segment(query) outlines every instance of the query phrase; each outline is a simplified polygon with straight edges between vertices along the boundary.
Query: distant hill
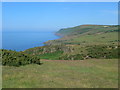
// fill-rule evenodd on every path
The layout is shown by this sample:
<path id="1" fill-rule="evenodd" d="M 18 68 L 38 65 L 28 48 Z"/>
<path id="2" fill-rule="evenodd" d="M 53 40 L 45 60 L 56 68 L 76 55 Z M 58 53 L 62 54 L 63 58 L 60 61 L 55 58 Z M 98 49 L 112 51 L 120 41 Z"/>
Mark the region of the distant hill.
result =
<path id="1" fill-rule="evenodd" d="M 93 45 L 98 44 L 113 44 L 111 43 L 117 44 L 119 40 L 118 39 L 118 33 L 120 30 L 118 30 L 118 25 L 82 25 L 78 26 L 69 28 L 60 29 L 57 33 L 56 31 L 56 35 L 59 35 L 63 37 L 63 38 L 58 39 L 56 40 L 52 40 L 45 42 L 45 44 L 50 45 L 68 44 L 93 44 L 91 45 L 95 44 Z"/>
<path id="2" fill-rule="evenodd" d="M 85 34 L 85 33 L 89 34 L 93 34 L 103 32 L 111 32 L 118 31 L 118 25 L 79 25 L 81 26 L 76 26 L 74 27 L 61 29 L 57 32 L 55 33 L 58 34 L 59 34 L 63 36 L 68 35 L 72 35 Z"/>

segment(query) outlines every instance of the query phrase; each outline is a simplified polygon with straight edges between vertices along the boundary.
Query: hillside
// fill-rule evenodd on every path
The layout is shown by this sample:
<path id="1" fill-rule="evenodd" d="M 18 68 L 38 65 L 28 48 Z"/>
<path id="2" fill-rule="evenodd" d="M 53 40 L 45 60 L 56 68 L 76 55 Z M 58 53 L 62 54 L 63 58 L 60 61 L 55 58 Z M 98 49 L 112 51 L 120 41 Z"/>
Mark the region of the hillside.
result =
<path id="1" fill-rule="evenodd" d="M 118 42 L 118 31 L 119 33 L 118 26 L 116 25 L 80 25 L 82 26 L 78 26 L 69 28 L 62 29 L 57 32 L 56 31 L 56 35 L 59 35 L 64 37 L 56 40 L 51 40 L 47 42 L 45 42 L 45 44 L 50 45 L 68 44 L 79 44 L 77 45 L 82 44 L 86 45 L 91 44 L 93 45 L 98 44 L 117 44 Z"/>
<path id="2" fill-rule="evenodd" d="M 82 25 L 78 26 L 69 28 L 62 29 L 55 33 L 58 34 L 59 34 L 63 36 L 68 35 L 73 35 L 86 34 L 90 34 L 88 35 L 93 34 L 99 33 L 103 32 L 101 33 L 106 32 L 113 32 L 118 31 L 118 26 L 116 25 Z"/>
<path id="3" fill-rule="evenodd" d="M 25 50 L 24 52 L 28 54 L 31 54 L 43 58 L 41 59 L 46 59 L 57 60 L 55 59 L 62 60 L 82 60 L 92 58 L 106 58 L 104 59 L 113 58 L 118 58 L 118 48 L 119 50 L 118 44 L 119 40 L 118 39 L 118 31 L 119 33 L 118 26 L 116 25 L 83 25 L 79 26 L 69 28 L 63 29 L 62 29 L 55 33 L 58 35 L 63 36 L 62 38 L 54 40 L 52 40 L 45 42 L 45 44 L 46 46 L 41 47 L 37 47 Z"/>

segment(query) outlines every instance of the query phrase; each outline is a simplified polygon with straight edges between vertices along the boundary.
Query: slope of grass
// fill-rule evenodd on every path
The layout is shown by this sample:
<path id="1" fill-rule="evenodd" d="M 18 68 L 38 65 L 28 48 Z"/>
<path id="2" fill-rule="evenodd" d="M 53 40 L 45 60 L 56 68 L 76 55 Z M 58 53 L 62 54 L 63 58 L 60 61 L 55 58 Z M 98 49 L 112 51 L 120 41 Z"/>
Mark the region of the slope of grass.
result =
<path id="1" fill-rule="evenodd" d="M 102 44 L 106 45 L 111 44 L 112 46 L 113 42 L 116 46 L 117 45 L 119 40 L 118 39 L 118 32 L 107 32 L 105 33 L 88 34 L 84 34 L 76 35 L 77 36 L 73 35 L 66 37 L 68 38 L 64 37 L 60 39 L 55 40 L 51 40 L 45 43 L 48 44 L 54 45 L 67 44 L 65 45 L 69 44 L 73 45 L 71 44 L 78 45 L 82 44 L 87 45 L 98 45 Z"/>
<path id="2" fill-rule="evenodd" d="M 67 35 L 75 35 L 87 33 L 92 34 L 103 32 L 109 32 L 118 31 L 118 26 L 116 25 L 82 25 L 73 27 L 70 28 L 66 28 L 62 29 L 55 33 L 60 34 L 64 36 Z"/>
<path id="3" fill-rule="evenodd" d="M 57 60 L 58 60 L 60 55 L 62 55 L 63 51 L 58 51 L 51 53 L 47 53 L 39 55 L 38 56 L 42 59 Z"/>
<path id="4" fill-rule="evenodd" d="M 33 64 L 19 67 L 15 67 L 3 66 L 3 88 L 117 88 L 118 86 L 118 60 L 114 59 L 104 59 L 102 60 L 93 60 L 75 61 L 64 61 L 58 60 L 60 61 L 55 60 L 51 61 L 46 61 L 42 60 L 43 65 L 39 65 Z"/>
<path id="5" fill-rule="evenodd" d="M 110 32 L 108 33 L 103 33 L 101 34 L 97 33 L 99 34 L 88 35 L 84 35 L 77 37 L 73 39 L 74 42 L 85 43 L 88 45 L 88 43 L 91 44 L 106 44 L 106 43 L 110 44 L 115 43 L 119 43 L 117 42 L 118 38 L 118 33 L 116 32 Z"/>
<path id="6" fill-rule="evenodd" d="M 116 25 L 80 25 L 82 26 L 78 26 L 69 28 L 62 29 L 55 33 L 62 35 L 60 36 L 64 36 L 62 38 L 54 40 L 50 40 L 44 43 L 47 45 L 43 47 L 30 48 L 32 49 L 25 50 L 25 53 L 34 55 L 38 55 L 41 56 L 42 59 L 48 59 L 52 60 L 56 59 L 69 60 L 79 60 L 88 57 L 88 58 L 92 57 L 93 59 L 93 55 L 91 56 L 89 55 L 88 50 L 87 50 L 89 46 L 93 48 L 94 48 L 93 46 L 99 47 L 100 45 L 104 47 L 115 47 L 116 50 L 118 47 L 118 41 L 119 43 L 118 36 L 118 31 L 119 33 L 118 26 Z M 63 51 L 63 53 L 57 53 L 55 52 L 59 50 L 59 51 Z M 107 59 L 105 54 L 101 57 L 98 58 L 103 58 L 103 57 Z M 110 52 L 114 53 L 112 49 L 110 49 L 108 53 Z M 101 54 L 103 52 L 101 47 L 101 51 L 100 49 L 98 49 L 102 52 L 98 54 Z M 108 55 L 107 53 L 107 57 L 112 55 Z M 97 50 L 92 50 L 93 52 Z M 116 54 L 115 52 L 114 56 Z M 97 53 L 96 56 L 98 55 Z M 105 49 L 104 50 L 105 52 Z"/>
<path id="7" fill-rule="evenodd" d="M 118 26 L 116 25 L 82 25 L 73 27 L 69 28 L 66 28 L 62 29 L 55 33 L 58 35 L 63 36 L 65 37 L 56 40 L 52 40 L 45 42 L 45 44 L 50 45 L 54 45 L 58 44 L 56 45 L 63 44 L 79 44 L 84 43 L 91 44 L 89 43 L 96 44 L 104 44 L 102 43 L 107 44 L 105 43 L 109 44 L 108 43 L 110 44 L 111 42 L 115 42 L 115 44 L 117 39 L 118 41 L 118 33 L 120 30 L 118 30 Z"/>

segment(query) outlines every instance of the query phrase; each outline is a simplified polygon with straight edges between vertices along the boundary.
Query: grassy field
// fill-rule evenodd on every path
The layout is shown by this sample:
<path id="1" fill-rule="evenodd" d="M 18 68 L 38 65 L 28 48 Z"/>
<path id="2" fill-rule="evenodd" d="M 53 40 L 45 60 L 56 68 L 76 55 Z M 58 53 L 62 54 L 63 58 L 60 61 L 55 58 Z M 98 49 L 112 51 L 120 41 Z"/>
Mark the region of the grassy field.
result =
<path id="1" fill-rule="evenodd" d="M 3 80 L 2 85 L 3 83 L 3 88 L 114 88 L 118 87 L 118 60 L 116 59 L 103 59 L 101 60 L 87 60 L 79 61 L 81 60 L 71 61 L 73 60 L 69 61 L 62 60 L 64 61 L 58 60 L 52 60 L 46 61 L 48 60 L 42 60 L 43 65 L 37 65 L 33 64 L 19 67 L 15 67 L 3 66 L 2 71 L 3 69 Z"/>
<path id="2" fill-rule="evenodd" d="M 108 26 L 102 25 L 82 25 L 78 26 L 69 28 L 62 29 L 57 32 L 55 32 L 59 35 L 65 36 L 59 39 L 46 41 L 48 42 L 45 43 L 49 45 L 52 45 L 50 44 L 54 45 L 58 45 L 62 43 L 63 44 L 77 44 L 92 45 L 107 44 L 113 44 L 113 43 L 117 45 L 118 41 L 118 35 L 119 29 L 118 31 L 118 26 L 114 25 L 115 26 L 111 26 L 107 25 Z"/>
<path id="3" fill-rule="evenodd" d="M 67 44 L 71 45 L 69 44 L 74 45 L 72 44 L 77 45 L 78 45 L 78 44 L 87 46 L 88 45 L 102 45 L 100 44 L 105 45 L 117 45 L 118 43 L 118 32 L 107 32 L 109 33 L 104 33 L 90 34 L 92 35 L 86 34 L 82 34 L 72 37 L 74 36 L 70 37 L 71 36 L 62 38 L 55 40 L 50 40 L 46 43 L 49 43 L 53 45 L 58 45 L 62 43 L 63 44 Z"/>
<path id="4" fill-rule="evenodd" d="M 85 42 L 83 43 L 87 43 L 87 45 L 89 44 L 93 44 L 91 45 L 96 44 L 107 44 L 105 43 L 109 44 L 116 43 L 116 44 L 119 42 L 114 42 L 118 40 L 118 33 L 116 32 L 111 32 L 109 33 L 98 34 L 88 35 L 83 35 L 73 39 L 73 41 L 81 43 Z"/>
<path id="5" fill-rule="evenodd" d="M 60 51 L 55 51 L 57 52 L 43 54 L 42 55 L 38 55 L 40 58 L 45 59 L 54 60 L 58 60 L 59 56 L 64 52 Z"/>

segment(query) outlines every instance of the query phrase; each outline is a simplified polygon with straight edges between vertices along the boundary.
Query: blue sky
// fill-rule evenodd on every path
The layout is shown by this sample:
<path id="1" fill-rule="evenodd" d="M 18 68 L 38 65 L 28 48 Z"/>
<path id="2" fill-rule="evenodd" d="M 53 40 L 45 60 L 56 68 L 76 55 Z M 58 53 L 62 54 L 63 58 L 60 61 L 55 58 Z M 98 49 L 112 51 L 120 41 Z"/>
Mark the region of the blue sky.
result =
<path id="1" fill-rule="evenodd" d="M 117 14 L 118 7 L 118 3 L 116 2 L 3 2 L 2 7 L 2 12 L 3 18 L 2 16 L 3 22 L 2 21 L 3 27 L 3 31 L 10 32 L 29 32 L 50 31 L 57 31 L 62 28 L 72 27 L 75 26 L 85 24 L 96 24 L 109 25 L 118 24 L 118 12 Z"/>

